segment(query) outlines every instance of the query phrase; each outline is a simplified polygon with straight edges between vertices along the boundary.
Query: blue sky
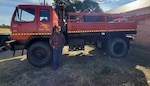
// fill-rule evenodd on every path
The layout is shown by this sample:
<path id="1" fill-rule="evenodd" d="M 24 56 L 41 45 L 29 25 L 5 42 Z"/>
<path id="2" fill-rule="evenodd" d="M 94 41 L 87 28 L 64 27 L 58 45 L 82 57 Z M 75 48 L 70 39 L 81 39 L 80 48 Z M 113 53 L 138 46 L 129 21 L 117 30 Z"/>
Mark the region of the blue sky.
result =
<path id="1" fill-rule="evenodd" d="M 105 11 L 115 8 L 120 7 L 118 6 L 124 5 L 131 2 L 136 1 L 134 0 L 95 0 L 93 1 L 99 2 L 100 7 Z"/>
<path id="2" fill-rule="evenodd" d="M 20 4 L 33 4 L 40 5 L 38 4 L 44 0 L 0 0 L 0 25 L 3 24 L 10 25 L 11 17 L 13 13 L 13 10 L 14 12 L 16 6 Z M 105 11 L 115 8 L 128 3 L 136 0 L 92 0 L 98 2 L 101 8 Z M 53 0 L 46 0 L 50 6 L 51 4 L 52 6 Z"/>

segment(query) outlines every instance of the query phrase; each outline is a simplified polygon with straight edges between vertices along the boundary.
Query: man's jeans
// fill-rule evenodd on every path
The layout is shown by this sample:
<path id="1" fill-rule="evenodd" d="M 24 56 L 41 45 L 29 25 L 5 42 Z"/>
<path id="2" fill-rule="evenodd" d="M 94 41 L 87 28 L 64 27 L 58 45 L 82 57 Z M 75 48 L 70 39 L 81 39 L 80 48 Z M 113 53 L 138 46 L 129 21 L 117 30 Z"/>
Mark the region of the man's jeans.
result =
<path id="1" fill-rule="evenodd" d="M 57 68 L 61 62 L 62 56 L 62 48 L 55 48 L 57 49 L 53 49 L 53 68 L 56 69 L 57 69 Z"/>

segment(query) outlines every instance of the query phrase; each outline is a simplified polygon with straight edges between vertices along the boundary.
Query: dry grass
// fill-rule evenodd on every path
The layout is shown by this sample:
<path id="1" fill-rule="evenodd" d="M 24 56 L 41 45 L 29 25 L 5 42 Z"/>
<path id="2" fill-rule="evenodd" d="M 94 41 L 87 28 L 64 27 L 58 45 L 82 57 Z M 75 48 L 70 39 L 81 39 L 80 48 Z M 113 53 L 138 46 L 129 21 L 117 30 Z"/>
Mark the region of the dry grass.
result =
<path id="1" fill-rule="evenodd" d="M 0 33 L 10 33 L 10 29 L 8 28 L 0 28 Z"/>
<path id="2" fill-rule="evenodd" d="M 118 59 L 112 58 L 111 58 L 107 55 L 105 55 L 102 51 L 98 50 L 93 46 L 86 46 L 86 51 L 70 52 L 66 51 L 67 47 L 64 48 L 63 53 L 63 65 L 57 70 L 56 71 L 52 70 L 50 65 L 46 67 L 42 68 L 37 68 L 32 66 L 28 63 L 26 59 L 26 55 L 22 56 L 20 56 L 21 52 L 22 51 L 17 51 L 17 53 L 20 53 L 14 57 L 12 57 L 12 52 L 10 51 L 0 52 L 0 80 L 1 86 L 147 86 L 147 81 L 145 76 L 146 74 L 140 70 L 137 70 L 136 67 L 138 65 L 144 66 L 144 68 L 146 68 L 150 67 L 150 58 L 148 58 L 150 55 L 149 51 L 142 49 L 138 48 L 138 46 L 131 47 L 129 53 L 126 57 Z"/>

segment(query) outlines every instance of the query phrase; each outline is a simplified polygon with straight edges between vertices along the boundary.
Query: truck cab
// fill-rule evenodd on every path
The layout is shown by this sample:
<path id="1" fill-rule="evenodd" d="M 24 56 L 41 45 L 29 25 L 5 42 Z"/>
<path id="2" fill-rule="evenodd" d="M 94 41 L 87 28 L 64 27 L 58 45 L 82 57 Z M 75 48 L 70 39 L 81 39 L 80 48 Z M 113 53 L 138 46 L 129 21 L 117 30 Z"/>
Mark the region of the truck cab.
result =
<path id="1" fill-rule="evenodd" d="M 12 39 L 15 40 L 21 41 L 24 40 L 28 40 L 28 38 L 32 35 L 40 35 L 45 34 L 50 35 L 50 34 L 52 31 L 52 27 L 56 25 L 58 26 L 58 18 L 55 12 L 51 6 L 45 6 L 29 5 L 18 5 L 15 10 L 13 15 L 11 25 Z"/>

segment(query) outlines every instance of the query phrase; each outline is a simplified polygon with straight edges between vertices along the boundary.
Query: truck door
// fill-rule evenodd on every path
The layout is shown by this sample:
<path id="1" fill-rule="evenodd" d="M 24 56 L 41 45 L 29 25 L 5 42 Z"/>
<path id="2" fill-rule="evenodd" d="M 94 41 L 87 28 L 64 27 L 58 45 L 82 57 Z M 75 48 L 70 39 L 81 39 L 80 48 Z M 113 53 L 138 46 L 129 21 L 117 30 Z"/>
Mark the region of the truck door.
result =
<path id="1" fill-rule="evenodd" d="M 11 26 L 12 33 L 16 33 L 17 35 L 15 38 L 15 39 L 20 40 L 28 39 L 27 38 L 27 34 L 31 33 L 29 34 L 35 33 L 37 32 L 37 28 L 36 15 L 35 17 L 36 13 L 36 9 L 31 7 L 30 8 L 28 7 L 22 7 L 18 8 L 20 7 L 16 8 L 16 10 L 14 14 L 13 21 L 12 19 L 13 23 L 12 21 Z"/>
<path id="2" fill-rule="evenodd" d="M 39 13 L 38 20 L 38 32 L 41 33 L 45 33 L 43 34 L 48 35 L 48 33 L 49 33 L 53 30 L 49 28 L 52 28 L 52 21 L 51 14 L 52 16 L 51 11 L 48 7 L 40 7 L 38 10 L 38 15 Z"/>

